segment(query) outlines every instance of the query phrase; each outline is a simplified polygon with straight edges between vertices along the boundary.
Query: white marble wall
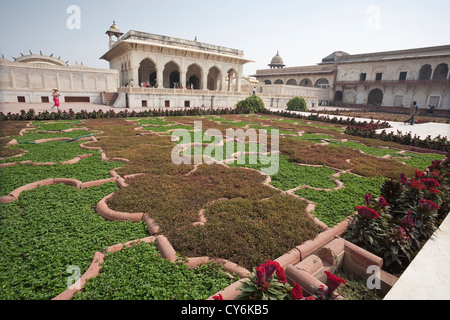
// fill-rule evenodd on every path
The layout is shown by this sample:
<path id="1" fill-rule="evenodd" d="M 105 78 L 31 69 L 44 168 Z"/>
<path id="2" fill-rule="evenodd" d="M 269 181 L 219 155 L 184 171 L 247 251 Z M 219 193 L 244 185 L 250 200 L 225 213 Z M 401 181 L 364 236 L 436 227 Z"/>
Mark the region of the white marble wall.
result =
<path id="1" fill-rule="evenodd" d="M 17 96 L 24 96 L 27 102 L 41 102 L 41 96 L 47 96 L 51 97 L 52 89 L 58 88 L 63 98 L 66 96 L 90 96 L 93 103 L 101 102 L 101 92 L 116 92 L 119 84 L 119 73 L 115 70 L 89 68 L 81 65 L 69 66 L 58 66 L 40 63 L 28 63 L 14 62 L 4 59 L 0 59 L 0 102 L 17 102 Z"/>

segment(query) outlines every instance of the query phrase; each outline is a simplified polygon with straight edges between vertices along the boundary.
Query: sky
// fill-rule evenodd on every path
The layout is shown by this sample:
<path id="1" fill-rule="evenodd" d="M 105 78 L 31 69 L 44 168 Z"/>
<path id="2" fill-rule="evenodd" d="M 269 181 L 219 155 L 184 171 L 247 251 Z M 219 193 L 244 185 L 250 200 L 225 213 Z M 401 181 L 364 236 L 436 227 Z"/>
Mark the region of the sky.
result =
<path id="1" fill-rule="evenodd" d="M 140 0 L 43 0 L 37 1 L 24 0 L 20 1 L 0 1 L 0 54 L 8 60 L 30 52 L 59 57 L 71 65 L 76 63 L 97 68 L 109 68 L 109 62 L 99 59 L 108 49 L 108 37 L 105 33 L 114 20 L 123 33 L 133 30 L 191 40 L 197 39 L 201 42 L 243 50 L 245 58 L 255 61 L 244 66 L 244 75 L 254 75 L 258 69 L 267 69 L 272 58 L 279 52 L 287 67 L 314 65 L 333 52 L 342 51 L 352 54 L 389 51 L 433 46 L 450 45 L 450 0 L 408 0 L 410 1 L 386 0 L 357 1 L 341 0 L 306 1 L 302 0 L 229 0 L 225 1 L 209 0 L 170 0 L 166 1 Z"/>

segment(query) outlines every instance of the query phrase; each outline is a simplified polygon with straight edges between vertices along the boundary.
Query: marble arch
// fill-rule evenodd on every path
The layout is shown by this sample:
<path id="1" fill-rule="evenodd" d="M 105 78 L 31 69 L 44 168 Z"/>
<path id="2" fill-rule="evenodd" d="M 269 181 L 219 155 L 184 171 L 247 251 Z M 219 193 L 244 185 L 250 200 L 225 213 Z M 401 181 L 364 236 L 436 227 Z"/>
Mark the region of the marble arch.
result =
<path id="1" fill-rule="evenodd" d="M 179 65 L 175 62 L 171 60 L 164 65 L 162 84 L 164 88 L 178 88 L 180 85 L 180 79 L 181 69 Z M 158 77 L 157 79 L 157 83 L 160 83 L 160 79 Z"/>

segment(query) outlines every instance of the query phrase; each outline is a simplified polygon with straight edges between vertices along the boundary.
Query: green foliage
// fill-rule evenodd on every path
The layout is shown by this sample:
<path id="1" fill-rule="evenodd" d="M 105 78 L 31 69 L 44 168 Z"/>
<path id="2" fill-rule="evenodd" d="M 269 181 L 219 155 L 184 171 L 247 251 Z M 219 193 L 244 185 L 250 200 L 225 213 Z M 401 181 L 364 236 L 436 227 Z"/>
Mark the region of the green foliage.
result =
<path id="1" fill-rule="evenodd" d="M 82 274 L 87 270 L 96 251 L 103 250 L 109 246 L 148 236 L 147 227 L 144 223 L 119 222 L 107 221 L 95 212 L 95 206 L 102 198 L 118 189 L 117 183 L 109 183 L 104 185 L 87 189 L 78 190 L 73 187 L 60 184 L 42 187 L 22 193 L 19 201 L 0 205 L 0 282 L 2 286 L 0 293 L 0 300 L 48 300 L 63 292 L 67 287 L 67 278 L 71 275 L 66 272 L 68 266 L 74 265 L 79 267 Z"/>
<path id="2" fill-rule="evenodd" d="M 317 204 L 314 214 L 317 218 L 326 224 L 331 227 L 346 219 L 355 212 L 355 207 L 364 204 L 363 196 L 369 193 L 376 194 L 376 190 L 380 190 L 381 185 L 385 179 L 383 177 L 375 178 L 369 178 L 359 177 L 348 174 L 342 174 L 339 180 L 344 183 L 345 188 L 335 191 L 330 192 L 324 191 L 320 191 L 309 189 L 301 189 L 296 191 L 296 194 L 301 197 L 309 200 Z"/>
<path id="3" fill-rule="evenodd" d="M 287 104 L 287 110 L 290 111 L 304 111 L 304 112 L 308 111 L 306 102 L 304 98 L 295 96 L 297 97 L 293 97 Z"/>
<path id="4" fill-rule="evenodd" d="M 81 154 L 86 154 L 91 152 L 80 148 L 79 146 L 81 142 L 79 141 L 66 142 L 60 141 L 51 141 L 43 143 L 26 143 L 20 144 L 16 146 L 10 147 L 13 149 L 27 150 L 29 152 L 19 158 L 9 158 L 0 162 L 6 162 L 4 163 L 20 161 L 25 161 L 29 160 L 36 163 L 41 163 L 50 162 L 57 163 L 73 159 Z"/>
<path id="5" fill-rule="evenodd" d="M 113 253 L 107 253 L 98 276 L 88 280 L 81 293 L 74 296 L 74 300 L 203 300 L 223 289 L 237 280 L 237 279 L 225 273 L 222 266 L 211 263 L 190 270 L 182 260 L 173 263 L 166 259 L 162 258 L 154 243 L 140 243 Z"/>
<path id="6" fill-rule="evenodd" d="M 254 95 L 249 97 L 244 100 L 239 101 L 236 105 L 236 109 L 237 113 L 249 114 L 250 113 L 258 113 L 262 112 L 265 108 L 264 103 L 260 97 L 256 95 Z"/>
<path id="7" fill-rule="evenodd" d="M 277 173 L 271 176 L 271 185 L 284 191 L 290 190 L 300 186 L 308 186 L 318 188 L 330 189 L 336 187 L 336 185 L 329 177 L 335 173 L 335 171 L 326 167 L 319 167 L 301 166 L 290 161 L 289 158 L 283 155 L 279 155 L 279 169 Z M 251 164 L 251 163 L 247 156 L 244 164 L 239 164 L 236 162 L 228 165 L 233 167 L 240 166 L 261 170 L 261 168 L 268 166 L 264 165 L 259 161 L 255 164 Z"/>
<path id="8" fill-rule="evenodd" d="M 102 162 L 98 151 L 89 151 L 94 156 L 80 160 L 77 164 L 63 165 L 57 165 L 35 166 L 26 164 L 22 164 L 0 168 L 0 196 L 5 196 L 17 188 L 30 183 L 52 178 L 66 178 L 73 179 L 85 182 L 110 178 L 109 171 L 123 165 L 122 162 Z"/>

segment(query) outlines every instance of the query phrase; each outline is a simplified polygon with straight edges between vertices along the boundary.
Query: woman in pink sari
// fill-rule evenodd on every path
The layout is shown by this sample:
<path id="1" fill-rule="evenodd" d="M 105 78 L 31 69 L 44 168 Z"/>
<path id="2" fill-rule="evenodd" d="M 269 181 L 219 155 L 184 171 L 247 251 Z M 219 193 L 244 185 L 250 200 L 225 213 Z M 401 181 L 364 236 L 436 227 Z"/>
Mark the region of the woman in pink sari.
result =
<path id="1" fill-rule="evenodd" d="M 59 107 L 60 105 L 59 99 L 60 95 L 58 91 L 58 89 L 54 89 L 53 93 L 52 93 L 54 104 L 52 107 L 52 108 L 57 107 L 57 110 L 60 111 Z"/>

